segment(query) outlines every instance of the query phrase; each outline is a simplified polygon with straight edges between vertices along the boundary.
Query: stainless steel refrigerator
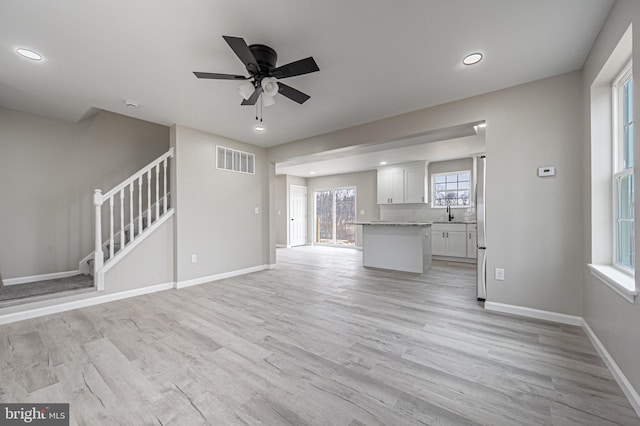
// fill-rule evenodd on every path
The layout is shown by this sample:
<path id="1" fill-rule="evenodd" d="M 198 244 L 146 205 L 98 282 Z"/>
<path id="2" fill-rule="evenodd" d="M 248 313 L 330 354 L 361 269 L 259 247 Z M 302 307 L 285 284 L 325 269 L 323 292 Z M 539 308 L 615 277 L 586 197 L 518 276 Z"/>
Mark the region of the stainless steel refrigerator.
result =
<path id="1" fill-rule="evenodd" d="M 486 234 L 485 211 L 486 172 L 486 157 L 483 155 L 477 157 L 476 198 L 477 228 L 477 298 L 482 301 L 486 300 L 487 291 L 486 288 Z"/>

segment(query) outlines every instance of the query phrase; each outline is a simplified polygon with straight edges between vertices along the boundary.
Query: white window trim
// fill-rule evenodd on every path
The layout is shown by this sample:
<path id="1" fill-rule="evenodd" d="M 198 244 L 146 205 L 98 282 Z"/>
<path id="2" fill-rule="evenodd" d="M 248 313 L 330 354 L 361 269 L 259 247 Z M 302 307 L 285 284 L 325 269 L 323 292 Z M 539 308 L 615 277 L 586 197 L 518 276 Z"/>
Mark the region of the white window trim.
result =
<path id="1" fill-rule="evenodd" d="M 619 295 L 629 302 L 633 304 L 638 293 L 635 284 L 635 277 L 615 267 L 610 265 L 588 264 L 591 274 L 601 282 L 613 290 Z"/>
<path id="2" fill-rule="evenodd" d="M 612 85 L 612 150 L 613 170 L 611 187 L 612 217 L 612 257 L 611 262 L 613 268 L 626 275 L 635 276 L 635 271 L 617 262 L 618 257 L 617 220 L 617 209 L 619 205 L 617 183 L 618 179 L 634 172 L 634 167 L 623 169 L 623 154 L 620 148 L 621 144 L 619 131 L 623 120 L 622 115 L 623 103 L 624 101 L 620 95 L 621 88 L 628 79 L 632 78 L 632 61 L 629 61 L 615 78 Z M 621 288 L 628 288 L 625 284 L 621 283 Z M 631 288 L 635 290 L 635 281 Z"/>
<path id="3" fill-rule="evenodd" d="M 472 192 L 473 188 L 473 175 L 472 170 L 458 170 L 460 171 L 443 172 L 439 172 L 431 174 L 431 186 L 432 190 L 430 194 L 432 198 L 431 209 L 445 209 L 448 207 L 446 206 L 435 205 L 436 196 L 435 198 L 436 190 L 436 185 L 435 180 L 436 176 L 456 175 L 459 174 L 468 173 L 470 177 L 469 200 L 469 205 L 460 206 L 454 205 L 448 206 L 452 209 L 467 209 L 474 206 L 474 200 Z"/>

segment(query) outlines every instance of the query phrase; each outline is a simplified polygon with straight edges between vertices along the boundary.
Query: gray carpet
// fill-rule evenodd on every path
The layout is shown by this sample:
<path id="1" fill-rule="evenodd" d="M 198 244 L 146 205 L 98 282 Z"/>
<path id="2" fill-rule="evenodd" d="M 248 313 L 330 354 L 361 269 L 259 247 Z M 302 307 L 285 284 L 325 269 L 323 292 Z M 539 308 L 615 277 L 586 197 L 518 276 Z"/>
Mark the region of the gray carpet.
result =
<path id="1" fill-rule="evenodd" d="M 93 277 L 89 275 L 80 275 L 64 278 L 29 283 L 12 285 L 0 287 L 0 302 L 5 301 L 29 298 L 39 296 L 93 287 Z"/>

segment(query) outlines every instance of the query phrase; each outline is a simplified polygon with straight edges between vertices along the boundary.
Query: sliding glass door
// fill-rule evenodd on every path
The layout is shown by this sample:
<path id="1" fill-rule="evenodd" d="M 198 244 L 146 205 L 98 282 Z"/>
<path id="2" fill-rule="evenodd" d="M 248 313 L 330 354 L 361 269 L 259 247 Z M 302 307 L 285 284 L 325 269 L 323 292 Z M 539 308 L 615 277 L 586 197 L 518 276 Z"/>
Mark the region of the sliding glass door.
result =
<path id="1" fill-rule="evenodd" d="M 342 245 L 355 245 L 355 235 L 356 230 L 354 224 L 356 216 L 356 188 L 341 188 L 315 192 L 315 243 L 323 244 Z"/>

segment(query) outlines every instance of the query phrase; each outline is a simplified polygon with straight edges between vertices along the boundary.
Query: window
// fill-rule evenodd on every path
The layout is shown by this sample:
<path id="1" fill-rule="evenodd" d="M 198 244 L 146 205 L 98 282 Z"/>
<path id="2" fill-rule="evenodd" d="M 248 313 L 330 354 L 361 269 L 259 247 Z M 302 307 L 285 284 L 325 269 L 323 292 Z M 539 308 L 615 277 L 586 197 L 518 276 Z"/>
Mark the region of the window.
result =
<path id="1" fill-rule="evenodd" d="M 634 271 L 635 267 L 634 186 L 633 139 L 633 87 L 632 68 L 630 63 L 615 81 L 613 87 L 614 110 L 613 118 L 614 140 L 613 147 L 614 151 L 613 155 L 614 161 L 613 185 L 614 203 L 613 209 L 614 221 L 614 253 L 615 265 L 629 271 Z"/>
<path id="2" fill-rule="evenodd" d="M 237 172 L 249 174 L 255 174 L 254 170 L 255 160 L 254 154 L 244 152 L 220 146 L 217 146 L 217 169 Z"/>
<path id="3" fill-rule="evenodd" d="M 315 243 L 342 245 L 356 245 L 355 236 L 356 228 L 353 224 L 356 217 L 356 188 L 343 188 L 341 189 L 327 190 L 315 192 L 315 228 L 316 232 L 315 239 Z"/>
<path id="4" fill-rule="evenodd" d="M 433 203 L 432 207 L 436 208 L 449 206 L 454 207 L 466 207 L 470 206 L 471 171 L 470 170 L 459 171 L 443 173 L 436 173 L 432 174 Z"/>

